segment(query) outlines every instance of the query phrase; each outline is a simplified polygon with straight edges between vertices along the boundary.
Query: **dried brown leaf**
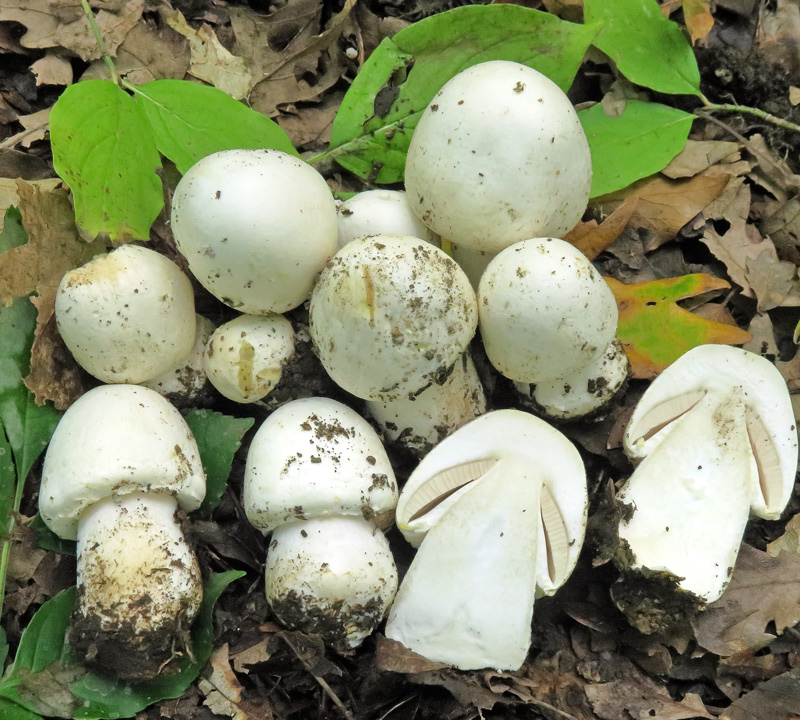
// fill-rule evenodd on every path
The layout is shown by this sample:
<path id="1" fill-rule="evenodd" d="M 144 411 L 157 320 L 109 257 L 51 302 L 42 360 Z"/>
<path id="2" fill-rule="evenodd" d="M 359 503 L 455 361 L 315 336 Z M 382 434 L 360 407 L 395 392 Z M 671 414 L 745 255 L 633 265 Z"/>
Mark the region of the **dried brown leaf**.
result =
<path id="1" fill-rule="evenodd" d="M 737 700 L 721 714 L 721 720 L 797 720 L 797 713 L 800 706 L 800 668 L 795 668 L 764 683 Z"/>
<path id="2" fill-rule="evenodd" d="M 264 639 L 257 643 L 230 656 L 232 657 L 234 669 L 238 672 L 249 674 L 249 666 L 268 661 L 272 655 L 272 644 L 269 639 Z"/>
<path id="3" fill-rule="evenodd" d="M 53 45 L 39 45 L 35 47 L 45 47 L 60 46 L 71 51 L 86 61 L 98 59 L 103 55 L 97 44 L 91 27 L 80 6 L 80 2 L 73 0 L 48 0 L 49 11 L 57 18 L 64 18 L 58 25 L 53 37 Z M 127 34 L 138 22 L 142 15 L 145 0 L 130 0 L 116 5 L 106 5 L 95 14 L 95 20 L 102 36 L 108 53 L 113 57 Z"/>
<path id="4" fill-rule="evenodd" d="M 776 557 L 783 552 L 796 554 L 800 555 L 800 513 L 792 517 L 788 522 L 785 528 L 783 535 L 767 545 L 767 553 L 772 557 Z"/>
<path id="5" fill-rule="evenodd" d="M 24 130 L 8 138 L 0 144 L 0 149 L 8 148 L 12 148 L 20 145 L 27 148 L 33 143 L 45 138 L 49 129 L 49 121 L 50 107 L 32 114 L 21 116 L 16 119 L 23 125 Z"/>
<path id="6" fill-rule="evenodd" d="M 739 144 L 735 142 L 710 140 L 696 140 L 688 139 L 682 151 L 660 172 L 666 176 L 673 179 L 692 177 L 712 166 L 726 159 L 732 160 L 739 160 Z"/>
<path id="7" fill-rule="evenodd" d="M 0 178 L 0 231 L 2 230 L 5 213 L 9 207 L 13 206 L 18 207 L 20 200 L 17 190 L 18 179 L 6 178 Z M 30 184 L 38 188 L 43 192 L 48 192 L 63 187 L 63 183 L 60 178 L 53 178 L 42 180 L 32 181 Z M 2 285 L 0 285 L 0 296 L 2 293 Z"/>
<path id="8" fill-rule="evenodd" d="M 228 653 L 228 644 L 224 643 L 221 647 L 215 648 L 209 660 L 209 665 L 204 677 L 200 679 L 198 686 L 201 692 L 206 696 L 204 703 L 217 715 L 229 716 L 234 720 L 247 720 L 247 716 L 238 706 L 242 699 L 242 687 L 231 668 Z"/>
<path id="9" fill-rule="evenodd" d="M 731 582 L 719 600 L 713 603 L 692 622 L 698 643 L 707 650 L 721 656 L 729 656 L 742 652 L 763 648 L 773 640 L 776 635 L 766 632 L 767 624 L 774 622 L 778 633 L 800 621 L 800 555 L 784 552 L 774 557 L 747 545 L 742 545 Z"/>
<path id="10" fill-rule="evenodd" d="M 572 244 L 592 261 L 602 252 L 612 245 L 622 233 L 636 210 L 638 199 L 635 195 L 625 199 L 626 200 L 599 224 L 594 220 L 579 223 L 575 228 L 565 235 L 563 239 Z"/>
<path id="11" fill-rule="evenodd" d="M 53 47 L 57 45 L 56 35 L 59 25 L 57 19 L 51 14 L 48 0 L 0 0 L 0 22 L 17 22 L 25 27 L 26 31 L 19 40 L 23 47 L 36 49 Z"/>
<path id="12" fill-rule="evenodd" d="M 757 310 L 762 313 L 777 307 L 788 306 L 795 306 L 799 304 L 797 288 L 797 267 L 792 263 L 779 260 L 773 246 L 762 251 L 755 259 L 748 257 L 745 260 L 746 277 L 757 299 Z"/>
<path id="13" fill-rule="evenodd" d="M 47 52 L 44 57 L 34 62 L 30 67 L 36 78 L 36 86 L 47 85 L 67 86 L 72 84 L 73 78 L 72 66 L 68 60 L 60 55 L 52 52 Z"/>
<path id="14" fill-rule="evenodd" d="M 683 0 L 683 8 L 685 23 L 690 32 L 692 45 L 708 36 L 714 25 L 714 19 L 710 11 L 710 0 Z"/>
<path id="15" fill-rule="evenodd" d="M 284 111 L 275 119 L 280 126 L 288 135 L 294 147 L 300 149 L 308 149 L 329 143 L 332 123 L 341 102 L 342 93 L 336 93 L 327 95 L 325 100 L 317 104 L 295 108 L 291 111 Z"/>
<path id="16" fill-rule="evenodd" d="M 751 339 L 743 345 L 743 349 L 765 356 L 777 357 L 779 351 L 775 341 L 772 320 L 768 314 L 757 314 L 751 321 L 747 329 L 751 335 Z"/>

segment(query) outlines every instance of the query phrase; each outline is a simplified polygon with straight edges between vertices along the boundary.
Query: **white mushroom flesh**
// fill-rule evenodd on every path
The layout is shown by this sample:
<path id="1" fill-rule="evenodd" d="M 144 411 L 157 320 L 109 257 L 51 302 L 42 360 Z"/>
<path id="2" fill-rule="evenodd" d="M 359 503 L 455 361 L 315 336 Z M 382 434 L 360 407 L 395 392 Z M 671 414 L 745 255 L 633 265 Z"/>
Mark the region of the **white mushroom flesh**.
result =
<path id="1" fill-rule="evenodd" d="M 294 333 L 290 322 L 283 315 L 269 314 L 264 316 L 242 315 L 218 327 L 208 341 L 204 357 L 204 368 L 210 382 L 224 397 L 239 403 L 249 403 L 257 401 L 269 394 L 280 381 L 284 365 L 289 361 L 294 352 Z"/>
<path id="2" fill-rule="evenodd" d="M 56 319 L 60 335 L 78 363 L 89 373 L 105 383 L 138 383 L 152 379 L 168 371 L 189 353 L 195 340 L 196 326 L 193 291 L 189 279 L 172 261 L 155 251 L 135 245 L 125 245 L 66 273 L 59 284 L 55 304 Z"/>

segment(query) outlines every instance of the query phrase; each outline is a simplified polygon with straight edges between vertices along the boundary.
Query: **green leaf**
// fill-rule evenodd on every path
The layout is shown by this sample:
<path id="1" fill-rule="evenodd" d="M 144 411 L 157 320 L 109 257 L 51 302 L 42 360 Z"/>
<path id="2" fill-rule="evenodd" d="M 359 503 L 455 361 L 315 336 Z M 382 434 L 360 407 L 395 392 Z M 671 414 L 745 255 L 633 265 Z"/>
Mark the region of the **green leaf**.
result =
<path id="1" fill-rule="evenodd" d="M 600 103 L 578 113 L 591 149 L 593 172 L 591 197 L 597 197 L 620 189 L 641 178 L 662 170 L 685 146 L 694 116 L 684 112 L 664 105 L 634 100 L 629 100 L 621 117 L 610 117 L 605 114 Z"/>
<path id="2" fill-rule="evenodd" d="M 230 97 L 219 89 L 187 81 L 163 79 L 151 82 L 137 88 L 135 94 L 150 124 L 159 151 L 175 163 L 180 172 L 184 173 L 200 159 L 215 152 L 231 149 L 274 149 L 298 155 L 287 135 L 274 121 Z"/>
<path id="3" fill-rule="evenodd" d="M 11 206 L 6 210 L 2 228 L 2 233 L 0 233 L 0 253 L 3 253 L 14 248 L 24 245 L 28 240 L 27 234 L 22 224 L 21 212 L 15 207 Z"/>
<path id="4" fill-rule="evenodd" d="M 19 705 L 7 699 L 0 697 L 0 717 L 4 720 L 43 720 L 43 718 L 38 714 L 26 709 Z"/>
<path id="5" fill-rule="evenodd" d="M 700 77 L 697 62 L 689 42 L 678 25 L 665 17 L 655 0 L 584 0 L 584 17 L 587 24 L 602 27 L 593 44 L 612 59 L 620 71 L 631 81 L 659 92 L 674 94 L 699 94 Z"/>
<path id="6" fill-rule="evenodd" d="M 191 632 L 193 659 L 185 656 L 179 664 L 179 672 L 134 685 L 85 671 L 72 654 L 66 639 L 70 617 L 78 590 L 74 587 L 58 594 L 39 609 L 22 635 L 16 659 L 9 674 L 0 682 L 0 696 L 14 701 L 33 711 L 41 709 L 43 714 L 56 714 L 81 720 L 113 720 L 131 717 L 153 703 L 166 699 L 180 697 L 196 678 L 213 650 L 213 609 L 223 590 L 232 582 L 246 574 L 240 570 L 212 575 L 205 584 L 203 602 Z M 29 720 L 27 716 L 20 716 L 20 720 Z"/>
<path id="7" fill-rule="evenodd" d="M 13 460 L 12 450 L 1 422 L 0 424 L 0 538 L 8 537 L 10 533 L 9 522 L 13 506 L 17 480 L 16 475 L 16 470 Z"/>
<path id="8" fill-rule="evenodd" d="M 7 640 L 7 636 L 4 628 L 0 627 L 0 668 L 2 668 L 8 656 L 9 650 L 9 645 Z"/>
<path id="9" fill-rule="evenodd" d="M 333 123 L 330 150 L 322 155 L 333 157 L 343 166 L 360 177 L 380 183 L 392 183 L 402 181 L 408 143 L 422 112 L 444 83 L 464 69 L 488 60 L 508 60 L 523 63 L 540 71 L 565 90 L 570 86 L 587 48 L 598 31 L 593 27 L 568 23 L 550 14 L 509 4 L 466 6 L 426 18 L 398 32 L 393 38 L 384 40 L 365 63 L 347 93 Z"/>
<path id="10" fill-rule="evenodd" d="M 140 104 L 114 83 L 103 80 L 88 80 L 67 88 L 55 104 L 50 114 L 50 131 L 55 171 L 67 182 L 73 193 L 77 223 L 92 237 L 106 232 L 112 240 L 127 239 L 148 239 L 150 226 L 163 206 L 162 182 L 156 173 L 161 164 L 151 130 Z"/>
<path id="11" fill-rule="evenodd" d="M 61 415 L 50 405 L 36 405 L 31 392 L 24 386 L 23 378 L 29 373 L 30 351 L 33 341 L 37 310 L 28 298 L 17 298 L 12 305 L 3 308 L 0 313 L 0 425 L 4 430 L 12 450 L 16 467 L 17 480 L 21 482 L 26 478 L 33 464 L 45 448 Z"/>
<path id="12" fill-rule="evenodd" d="M 53 531 L 49 529 L 42 519 L 38 512 L 28 526 L 36 531 L 38 538 L 38 545 L 44 549 L 51 550 L 61 554 L 76 555 L 76 542 L 59 538 Z"/>
<path id="13" fill-rule="evenodd" d="M 207 479 L 206 495 L 199 512 L 209 512 L 215 508 L 225 491 L 232 466 L 234 456 L 241 444 L 242 438 L 255 422 L 254 418 L 237 418 L 205 409 L 195 409 L 187 413 L 185 418 L 197 442 Z"/>

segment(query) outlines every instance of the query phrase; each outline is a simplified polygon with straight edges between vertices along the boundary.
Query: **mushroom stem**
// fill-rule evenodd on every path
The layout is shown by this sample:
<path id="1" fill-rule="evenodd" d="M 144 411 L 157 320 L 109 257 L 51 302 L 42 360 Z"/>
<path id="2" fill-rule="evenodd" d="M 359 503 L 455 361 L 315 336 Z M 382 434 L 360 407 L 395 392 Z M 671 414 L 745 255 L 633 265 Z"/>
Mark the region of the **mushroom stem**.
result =
<path id="1" fill-rule="evenodd" d="M 123 665 L 117 672 L 122 678 L 134 680 L 153 675 L 153 666 L 159 666 L 178 654 L 188 639 L 188 629 L 199 609 L 202 596 L 202 581 L 197 561 L 176 519 L 177 501 L 171 494 L 135 492 L 120 498 L 107 498 L 95 503 L 82 514 L 78 526 L 78 551 L 77 570 L 79 601 L 73 620 L 71 641 L 91 664 L 104 667 L 113 656 L 113 665 Z"/>

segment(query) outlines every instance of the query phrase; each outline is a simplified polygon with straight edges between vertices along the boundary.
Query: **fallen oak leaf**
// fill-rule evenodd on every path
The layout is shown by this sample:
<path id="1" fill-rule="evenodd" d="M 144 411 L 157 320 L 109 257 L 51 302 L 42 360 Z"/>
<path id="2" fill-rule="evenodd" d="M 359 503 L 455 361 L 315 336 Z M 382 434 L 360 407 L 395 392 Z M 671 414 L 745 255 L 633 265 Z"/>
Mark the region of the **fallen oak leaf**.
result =
<path id="1" fill-rule="evenodd" d="M 683 0 L 682 4 L 683 8 L 685 23 L 691 35 L 691 41 L 693 45 L 699 40 L 703 39 L 708 36 L 712 29 L 714 24 L 714 19 L 710 11 L 710 0 Z"/>
<path id="2" fill-rule="evenodd" d="M 797 709 L 800 705 L 800 668 L 795 668 L 760 685 L 734 702 L 721 714 L 721 720 L 798 720 Z"/>
<path id="3" fill-rule="evenodd" d="M 622 342 L 631 365 L 632 378 L 652 379 L 690 349 L 700 345 L 712 343 L 738 345 L 748 341 L 751 335 L 740 328 L 704 319 L 678 306 L 678 301 L 704 293 L 729 288 L 728 282 L 708 274 L 700 273 L 665 279 L 627 285 L 612 278 L 605 278 L 616 298 L 619 310 L 617 337 Z"/>
<path id="4" fill-rule="evenodd" d="M 619 237 L 629 222 L 636 208 L 639 199 L 635 195 L 627 198 L 624 202 L 599 224 L 594 220 L 579 223 L 576 227 L 565 235 L 563 239 L 570 243 L 583 253 L 589 260 L 593 260 Z"/>

